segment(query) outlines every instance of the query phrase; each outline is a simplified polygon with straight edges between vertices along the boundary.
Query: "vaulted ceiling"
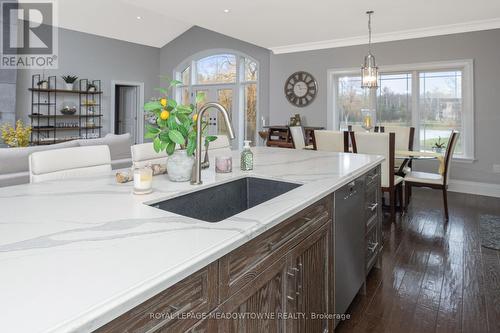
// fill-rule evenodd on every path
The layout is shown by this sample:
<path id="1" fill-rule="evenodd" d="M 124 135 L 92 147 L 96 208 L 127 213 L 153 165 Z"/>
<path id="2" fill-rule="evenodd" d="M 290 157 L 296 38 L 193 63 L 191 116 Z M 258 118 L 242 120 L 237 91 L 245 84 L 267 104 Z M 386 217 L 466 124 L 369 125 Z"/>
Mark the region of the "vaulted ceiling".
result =
<path id="1" fill-rule="evenodd" d="M 448 0 L 430 1 L 400 0 L 309 0 L 238 0 L 183 0 L 179 1 L 151 0 L 57 0 L 59 11 L 59 26 L 71 29 L 157 47 L 161 47 L 194 25 L 199 26 L 267 48 L 279 53 L 339 46 L 362 44 L 367 42 L 367 23 L 366 10 L 374 10 L 373 25 L 375 42 L 489 29 L 500 28 L 500 0 Z"/>

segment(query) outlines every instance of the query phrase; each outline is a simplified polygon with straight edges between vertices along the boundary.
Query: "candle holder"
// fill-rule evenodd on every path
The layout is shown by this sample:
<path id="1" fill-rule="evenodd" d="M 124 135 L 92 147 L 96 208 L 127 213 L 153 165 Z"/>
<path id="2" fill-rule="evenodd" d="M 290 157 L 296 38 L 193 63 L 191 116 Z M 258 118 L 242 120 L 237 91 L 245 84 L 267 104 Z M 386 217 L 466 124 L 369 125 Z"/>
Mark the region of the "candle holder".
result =
<path id="1" fill-rule="evenodd" d="M 151 167 L 147 166 L 142 168 L 134 168 L 133 176 L 134 180 L 134 194 L 148 194 L 152 192 L 152 183 L 153 171 Z"/>
<path id="2" fill-rule="evenodd" d="M 375 110 L 369 109 L 362 109 L 361 111 L 363 119 L 363 121 L 362 128 L 369 132 L 373 129 L 374 116 Z"/>

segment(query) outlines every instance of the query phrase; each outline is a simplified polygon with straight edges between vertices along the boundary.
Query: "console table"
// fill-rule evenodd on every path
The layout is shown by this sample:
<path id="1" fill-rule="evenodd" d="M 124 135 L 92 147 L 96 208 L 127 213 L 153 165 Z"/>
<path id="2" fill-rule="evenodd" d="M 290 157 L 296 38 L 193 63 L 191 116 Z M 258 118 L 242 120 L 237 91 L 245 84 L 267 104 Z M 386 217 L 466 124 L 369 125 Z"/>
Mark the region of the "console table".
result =
<path id="1" fill-rule="evenodd" d="M 293 148 L 292 140 L 290 131 L 288 126 L 264 126 L 264 128 L 268 130 L 267 141 L 266 145 L 272 147 Z M 304 126 L 304 134 L 306 145 L 313 145 L 312 136 L 314 130 L 321 130 L 325 127 Z"/>

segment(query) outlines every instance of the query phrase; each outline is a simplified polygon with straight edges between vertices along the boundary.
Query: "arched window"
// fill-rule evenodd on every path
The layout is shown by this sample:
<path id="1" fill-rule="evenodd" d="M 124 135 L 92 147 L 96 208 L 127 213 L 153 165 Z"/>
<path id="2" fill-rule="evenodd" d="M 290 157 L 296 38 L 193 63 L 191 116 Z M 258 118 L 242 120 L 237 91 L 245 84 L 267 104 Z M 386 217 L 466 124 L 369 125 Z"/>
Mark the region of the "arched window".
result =
<path id="1" fill-rule="evenodd" d="M 195 103 L 196 93 L 201 92 L 205 95 L 205 100 L 201 101 L 198 106 L 210 101 L 220 102 L 230 113 L 236 137 L 234 148 L 241 147 L 244 140 L 251 140 L 254 145 L 257 140 L 257 130 L 256 126 L 258 114 L 258 62 L 250 57 L 235 51 L 211 51 L 191 57 L 178 66 L 174 74 L 177 80 L 181 81 L 182 85 L 177 88 L 176 99 L 185 104 Z M 209 126 L 208 130 L 210 134 L 226 134 L 227 130 L 221 116 L 214 111 L 209 113 Z"/>

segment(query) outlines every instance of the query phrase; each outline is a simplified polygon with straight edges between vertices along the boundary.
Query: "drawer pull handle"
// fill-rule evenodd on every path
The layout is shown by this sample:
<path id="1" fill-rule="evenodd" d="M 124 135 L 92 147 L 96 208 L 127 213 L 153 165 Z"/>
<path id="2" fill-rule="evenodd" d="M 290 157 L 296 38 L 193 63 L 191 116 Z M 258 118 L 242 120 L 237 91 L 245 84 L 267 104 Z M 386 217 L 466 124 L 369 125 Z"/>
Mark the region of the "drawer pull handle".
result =
<path id="1" fill-rule="evenodd" d="M 287 299 L 291 301 L 296 301 L 294 300 L 296 299 L 291 296 L 287 296 Z"/>
<path id="2" fill-rule="evenodd" d="M 175 312 L 179 311 L 179 307 L 174 305 L 169 305 L 170 308 Z"/>
<path id="3" fill-rule="evenodd" d="M 378 246 L 378 242 L 374 242 L 376 243 L 371 243 L 371 245 L 368 245 L 368 249 L 372 252 L 375 252 L 375 250 Z"/>
<path id="4" fill-rule="evenodd" d="M 287 275 L 290 277 L 295 277 L 295 275 L 293 273 L 287 272 Z"/>
<path id="5" fill-rule="evenodd" d="M 370 176 L 370 182 L 374 181 L 378 176 L 378 173 L 377 173 L 372 176 Z"/>
<path id="6" fill-rule="evenodd" d="M 378 203 L 374 203 L 368 206 L 370 207 L 368 207 L 372 212 L 376 210 L 375 209 L 378 207 Z"/>

